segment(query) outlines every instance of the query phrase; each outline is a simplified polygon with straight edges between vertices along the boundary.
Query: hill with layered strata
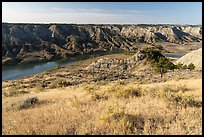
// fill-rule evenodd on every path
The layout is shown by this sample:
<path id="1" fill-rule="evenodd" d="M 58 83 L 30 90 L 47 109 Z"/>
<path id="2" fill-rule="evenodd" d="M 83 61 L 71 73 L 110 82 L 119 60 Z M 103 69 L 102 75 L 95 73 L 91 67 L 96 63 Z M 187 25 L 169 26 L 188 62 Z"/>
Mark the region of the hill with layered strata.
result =
<path id="1" fill-rule="evenodd" d="M 121 50 L 128 51 L 136 51 L 137 47 L 134 43 L 145 43 L 152 44 L 156 42 L 165 42 L 176 43 L 181 44 L 187 42 L 202 42 L 202 26 L 196 25 L 139 25 L 101 25 L 87 24 L 83 25 L 75 24 L 16 24 L 2 23 L 2 65 L 6 65 L 20 63 L 29 63 L 44 62 L 58 59 L 63 58 L 68 58 L 74 55 L 86 54 L 99 53 L 97 52 L 117 51 Z"/>

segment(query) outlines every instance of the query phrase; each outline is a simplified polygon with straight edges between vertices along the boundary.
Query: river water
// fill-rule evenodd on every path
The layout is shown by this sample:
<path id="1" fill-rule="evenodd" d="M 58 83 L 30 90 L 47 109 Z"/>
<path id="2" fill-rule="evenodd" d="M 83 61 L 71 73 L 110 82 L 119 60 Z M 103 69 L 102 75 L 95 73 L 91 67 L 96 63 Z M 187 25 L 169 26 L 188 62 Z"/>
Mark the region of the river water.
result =
<path id="1" fill-rule="evenodd" d="M 6 67 L 2 68 L 2 81 L 8 80 L 12 80 L 22 78 L 26 76 L 32 75 L 34 74 L 41 73 L 41 72 L 49 70 L 59 65 L 59 66 L 63 66 L 65 65 L 74 63 L 75 61 L 58 62 L 57 61 L 53 62 L 55 61 L 51 62 L 49 62 L 37 64 L 21 64 L 13 66 Z"/>
<path id="2" fill-rule="evenodd" d="M 169 53 L 167 54 L 163 54 L 164 56 L 169 57 L 176 58 L 180 58 L 184 55 L 186 55 L 182 53 L 181 55 Z"/>

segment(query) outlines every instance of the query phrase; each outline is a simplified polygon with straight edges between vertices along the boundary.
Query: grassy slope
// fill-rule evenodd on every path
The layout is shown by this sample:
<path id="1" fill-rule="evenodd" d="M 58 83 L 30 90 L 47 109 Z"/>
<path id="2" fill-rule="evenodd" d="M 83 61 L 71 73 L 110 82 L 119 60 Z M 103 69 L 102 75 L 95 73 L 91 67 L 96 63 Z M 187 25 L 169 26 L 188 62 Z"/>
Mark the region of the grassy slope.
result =
<path id="1" fill-rule="evenodd" d="M 172 81 L 168 81 L 164 83 L 150 84 L 141 84 L 139 85 L 133 82 L 128 82 L 128 80 L 114 82 L 104 85 L 103 83 L 87 84 L 83 84 L 66 88 L 52 89 L 43 92 L 23 94 L 24 95 L 9 97 L 4 97 L 2 101 L 3 108 L 2 111 L 2 128 L 3 134 L 201 134 L 202 132 L 202 113 L 201 115 L 202 108 L 200 104 L 202 100 L 202 79 L 187 79 L 189 80 Z M 39 99 L 39 103 L 32 108 L 16 110 L 14 104 L 13 109 L 6 111 L 9 105 L 23 99 L 31 94 L 35 94 Z"/>

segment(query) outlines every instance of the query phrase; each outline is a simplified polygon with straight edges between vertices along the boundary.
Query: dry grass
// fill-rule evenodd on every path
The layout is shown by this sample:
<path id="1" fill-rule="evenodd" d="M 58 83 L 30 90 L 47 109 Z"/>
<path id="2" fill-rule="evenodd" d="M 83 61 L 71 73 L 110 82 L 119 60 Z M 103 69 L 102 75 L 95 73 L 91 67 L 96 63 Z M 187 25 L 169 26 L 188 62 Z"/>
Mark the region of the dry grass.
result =
<path id="1" fill-rule="evenodd" d="M 13 87 L 8 88 L 6 91 L 2 91 L 2 95 L 5 97 L 17 96 L 18 95 L 29 93 L 28 91 L 24 90 L 19 90 Z"/>
<path id="2" fill-rule="evenodd" d="M 29 93 L 16 96 L 3 97 L 2 104 L 2 130 L 3 134 L 50 134 L 48 135 L 57 134 L 65 135 L 63 134 L 160 134 L 164 135 L 175 134 L 202 134 L 202 79 L 193 79 L 191 80 L 171 81 L 163 83 L 151 84 L 142 84 L 140 85 L 132 83 L 132 84 L 110 83 L 106 85 L 94 84 L 84 84 L 58 89 L 50 89 L 45 92 Z M 40 102 L 47 102 L 40 105 L 36 105 L 31 108 L 16 110 L 6 110 L 6 105 L 21 101 L 28 96 L 35 94 L 37 96 Z M 122 96 L 114 96 L 120 92 Z"/>
<path id="3" fill-rule="evenodd" d="M 140 87 L 138 86 L 124 86 L 124 87 L 120 89 L 117 91 L 116 90 L 115 96 L 118 98 L 122 97 L 126 98 L 135 97 L 140 97 L 144 94 L 143 93 Z"/>
<path id="4" fill-rule="evenodd" d="M 64 87 L 70 83 L 68 82 L 67 81 L 65 78 L 59 78 L 55 80 L 51 83 L 50 84 L 48 87 L 51 89 Z"/>

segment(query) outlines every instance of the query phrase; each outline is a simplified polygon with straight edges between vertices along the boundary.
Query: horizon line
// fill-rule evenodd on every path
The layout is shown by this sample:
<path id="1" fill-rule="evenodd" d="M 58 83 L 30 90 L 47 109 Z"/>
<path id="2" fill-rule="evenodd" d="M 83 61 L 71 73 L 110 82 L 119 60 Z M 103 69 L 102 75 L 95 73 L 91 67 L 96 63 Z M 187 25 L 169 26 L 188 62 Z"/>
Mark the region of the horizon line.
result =
<path id="1" fill-rule="evenodd" d="M 52 22 L 48 23 L 32 22 L 21 22 L 23 23 L 19 22 L 2 22 L 2 24 L 7 24 L 5 23 L 10 24 L 46 24 L 44 25 L 49 24 L 61 24 L 72 25 L 70 24 L 74 25 L 72 24 L 77 25 L 84 25 L 82 24 L 87 25 L 201 25 L 203 24 L 190 24 L 186 23 L 186 24 L 185 23 L 181 24 L 180 22 L 180 24 L 176 23 L 63 23 L 65 22 L 58 23 L 60 22 L 56 23 Z"/>

